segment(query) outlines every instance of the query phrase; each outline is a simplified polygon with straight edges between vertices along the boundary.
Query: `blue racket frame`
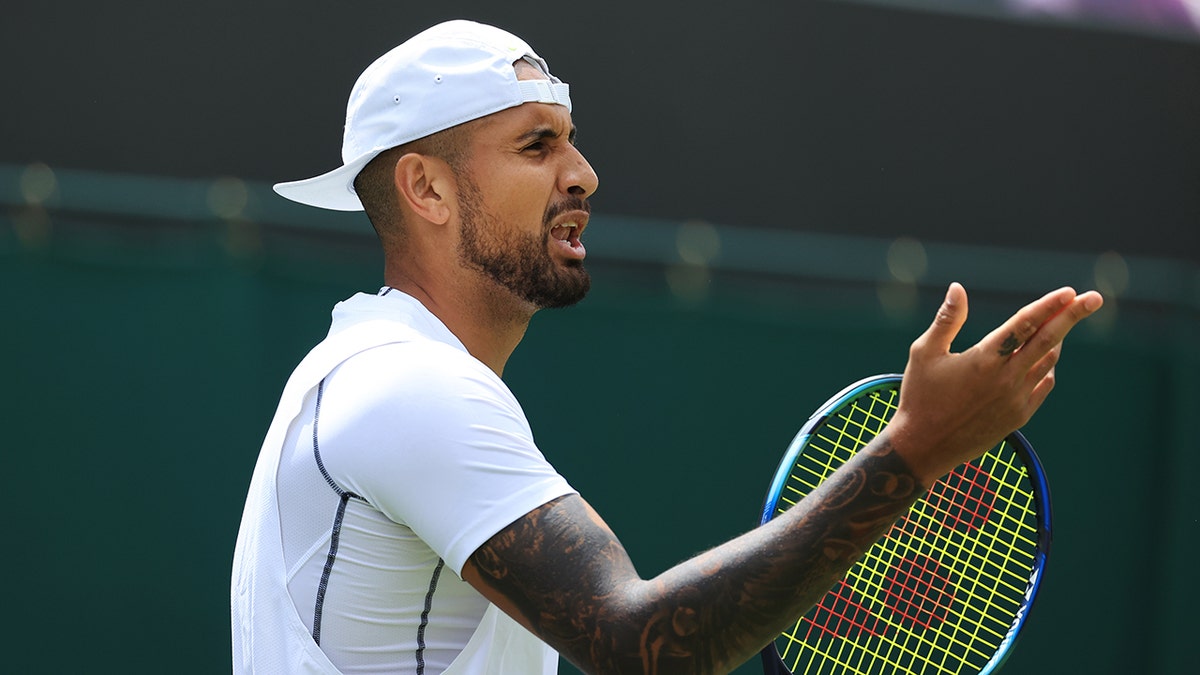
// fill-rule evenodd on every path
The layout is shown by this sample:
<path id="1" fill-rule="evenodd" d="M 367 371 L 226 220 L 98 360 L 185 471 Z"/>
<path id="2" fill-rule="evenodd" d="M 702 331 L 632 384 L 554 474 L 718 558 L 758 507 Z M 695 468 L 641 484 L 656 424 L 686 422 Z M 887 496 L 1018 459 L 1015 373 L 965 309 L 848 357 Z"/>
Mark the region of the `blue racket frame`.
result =
<path id="1" fill-rule="evenodd" d="M 1037 529 L 1038 535 L 1032 571 L 1021 603 L 1009 628 L 993 656 L 978 673 L 982 675 L 990 675 L 998 671 L 1012 653 L 1018 636 L 1025 625 L 1044 579 L 1052 537 L 1052 510 L 1048 480 L 1041 462 L 1032 446 L 1020 431 L 1013 431 L 1005 440 L 1010 443 L 1027 468 L 1036 506 Z M 774 517 L 780 497 L 793 467 L 815 430 L 847 404 L 872 390 L 899 387 L 902 375 L 892 373 L 868 377 L 851 384 L 830 398 L 811 415 L 794 438 L 784 454 L 777 468 L 760 513 L 759 525 L 764 524 Z M 785 666 L 774 641 L 760 652 L 765 675 L 795 675 Z"/>

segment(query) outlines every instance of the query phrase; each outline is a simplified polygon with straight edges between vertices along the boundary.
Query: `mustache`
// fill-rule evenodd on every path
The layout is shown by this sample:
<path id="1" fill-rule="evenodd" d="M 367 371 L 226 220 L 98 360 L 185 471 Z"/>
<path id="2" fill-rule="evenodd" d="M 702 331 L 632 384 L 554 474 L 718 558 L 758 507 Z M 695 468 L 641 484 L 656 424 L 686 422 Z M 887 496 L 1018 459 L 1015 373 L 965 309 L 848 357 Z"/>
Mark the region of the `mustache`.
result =
<path id="1" fill-rule="evenodd" d="M 567 197 L 560 201 L 550 205 L 547 209 L 544 216 L 544 222 L 549 223 L 555 218 L 561 214 L 570 211 L 582 211 L 590 215 L 591 208 L 589 203 L 586 198 L 577 197 L 572 195 Z"/>

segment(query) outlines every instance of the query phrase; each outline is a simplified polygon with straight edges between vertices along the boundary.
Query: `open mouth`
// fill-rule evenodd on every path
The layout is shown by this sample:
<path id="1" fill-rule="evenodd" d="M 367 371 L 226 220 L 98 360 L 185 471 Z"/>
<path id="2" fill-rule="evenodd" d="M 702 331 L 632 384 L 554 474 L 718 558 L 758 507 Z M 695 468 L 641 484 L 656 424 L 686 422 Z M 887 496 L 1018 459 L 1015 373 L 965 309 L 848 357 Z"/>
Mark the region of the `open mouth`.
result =
<path id="1" fill-rule="evenodd" d="M 586 218 L 567 218 L 550 229 L 549 235 L 552 240 L 559 243 L 560 248 L 570 257 L 582 259 L 586 253 L 580 237 L 587 224 Z"/>
<path id="2" fill-rule="evenodd" d="M 554 239 L 570 244 L 572 247 L 578 245 L 580 241 L 579 236 L 579 225 L 571 220 L 560 224 L 552 228 L 549 235 Z"/>

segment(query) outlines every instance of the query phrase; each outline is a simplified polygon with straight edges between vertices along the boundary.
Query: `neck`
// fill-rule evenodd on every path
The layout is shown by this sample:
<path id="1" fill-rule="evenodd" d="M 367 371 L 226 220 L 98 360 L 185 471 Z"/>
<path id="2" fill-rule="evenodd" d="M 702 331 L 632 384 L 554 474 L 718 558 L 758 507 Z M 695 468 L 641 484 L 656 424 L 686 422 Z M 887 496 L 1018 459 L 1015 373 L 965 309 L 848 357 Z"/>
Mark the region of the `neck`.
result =
<path id="1" fill-rule="evenodd" d="M 535 309 L 525 302 L 516 300 L 508 291 L 497 286 L 491 280 L 472 286 L 449 286 L 420 281 L 397 270 L 385 275 L 385 282 L 388 286 L 413 296 L 441 321 L 463 344 L 469 353 L 501 377 L 507 361 L 524 336 Z"/>

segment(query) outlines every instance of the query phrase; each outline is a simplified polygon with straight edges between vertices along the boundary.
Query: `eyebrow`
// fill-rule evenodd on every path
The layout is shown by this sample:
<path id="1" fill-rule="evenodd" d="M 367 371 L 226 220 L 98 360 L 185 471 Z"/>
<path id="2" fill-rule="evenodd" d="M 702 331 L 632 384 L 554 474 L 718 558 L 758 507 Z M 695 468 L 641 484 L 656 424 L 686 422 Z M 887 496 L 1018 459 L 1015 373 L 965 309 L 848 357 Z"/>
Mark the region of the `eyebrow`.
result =
<path id="1" fill-rule="evenodd" d="M 558 138 L 561 135 L 550 126 L 538 126 L 524 133 L 517 138 L 518 144 L 524 144 L 542 140 Z M 574 144 L 577 136 L 577 129 L 573 124 L 568 134 L 567 139 L 569 143 Z"/>

